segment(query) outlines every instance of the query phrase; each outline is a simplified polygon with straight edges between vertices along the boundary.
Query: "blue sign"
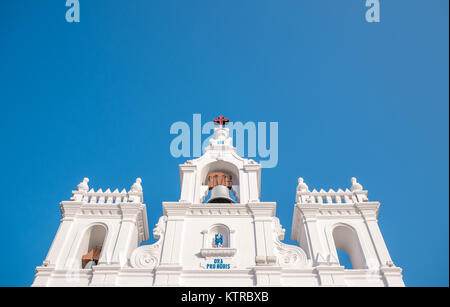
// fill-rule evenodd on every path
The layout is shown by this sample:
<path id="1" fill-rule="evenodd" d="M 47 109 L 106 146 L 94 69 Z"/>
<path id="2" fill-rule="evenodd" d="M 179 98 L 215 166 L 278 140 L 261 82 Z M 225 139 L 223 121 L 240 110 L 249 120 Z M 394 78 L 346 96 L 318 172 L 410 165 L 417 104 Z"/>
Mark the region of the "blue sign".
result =
<path id="1" fill-rule="evenodd" d="M 231 265 L 228 263 L 224 263 L 222 258 L 215 258 L 213 263 L 210 263 L 206 264 L 206 269 L 212 269 L 210 270 L 219 269 L 230 269 Z"/>

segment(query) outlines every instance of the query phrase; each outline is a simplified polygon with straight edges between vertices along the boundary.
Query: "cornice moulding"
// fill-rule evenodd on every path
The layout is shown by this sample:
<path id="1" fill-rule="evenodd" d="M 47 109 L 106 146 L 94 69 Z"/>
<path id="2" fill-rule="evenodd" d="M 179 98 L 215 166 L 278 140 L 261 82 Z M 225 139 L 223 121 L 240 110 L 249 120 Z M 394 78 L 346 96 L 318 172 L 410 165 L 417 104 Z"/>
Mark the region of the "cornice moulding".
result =
<path id="1" fill-rule="evenodd" d="M 206 258 L 221 257 L 228 258 L 233 257 L 236 253 L 237 249 L 235 248 L 202 248 L 200 251 L 201 255 Z"/>

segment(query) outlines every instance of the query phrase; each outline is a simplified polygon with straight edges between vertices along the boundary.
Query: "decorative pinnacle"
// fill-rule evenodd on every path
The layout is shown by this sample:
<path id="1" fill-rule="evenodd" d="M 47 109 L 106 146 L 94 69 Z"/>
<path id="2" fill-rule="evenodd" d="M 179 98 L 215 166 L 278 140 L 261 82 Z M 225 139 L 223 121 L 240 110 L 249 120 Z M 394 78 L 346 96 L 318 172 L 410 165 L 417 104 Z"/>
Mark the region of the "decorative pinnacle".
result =
<path id="1" fill-rule="evenodd" d="M 143 190 L 142 186 L 141 185 L 142 180 L 141 178 L 137 178 L 135 182 L 132 186 L 130 191 L 135 192 L 142 192 Z"/>
<path id="2" fill-rule="evenodd" d="M 87 191 L 89 190 L 88 181 L 89 183 L 89 178 L 85 177 L 82 182 L 77 185 L 77 190 L 80 191 Z"/>
<path id="3" fill-rule="evenodd" d="M 357 191 L 361 191 L 363 190 L 363 186 L 359 183 L 358 183 L 356 178 L 354 177 L 352 177 L 351 179 L 352 187 L 351 185 L 351 190 L 352 192 Z"/>
<path id="4" fill-rule="evenodd" d="M 223 118 L 225 117 L 221 115 L 216 119 L 214 119 L 214 123 L 221 126 L 225 125 L 229 123 L 229 119 L 227 118 Z"/>
<path id="5" fill-rule="evenodd" d="M 309 190 L 308 185 L 305 183 L 303 178 L 301 177 L 298 178 L 298 183 L 297 190 L 301 192 L 304 192 Z"/>

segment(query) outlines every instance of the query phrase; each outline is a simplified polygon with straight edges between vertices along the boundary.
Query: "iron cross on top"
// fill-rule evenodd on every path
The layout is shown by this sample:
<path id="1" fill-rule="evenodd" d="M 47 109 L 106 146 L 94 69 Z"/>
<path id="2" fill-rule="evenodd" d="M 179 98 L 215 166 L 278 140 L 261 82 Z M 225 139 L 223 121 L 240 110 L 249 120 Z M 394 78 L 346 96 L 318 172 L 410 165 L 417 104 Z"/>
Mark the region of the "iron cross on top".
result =
<path id="1" fill-rule="evenodd" d="M 225 125 L 229 123 L 229 119 L 225 118 L 224 118 L 221 114 L 218 118 L 214 119 L 214 123 L 219 125 L 221 126 Z"/>

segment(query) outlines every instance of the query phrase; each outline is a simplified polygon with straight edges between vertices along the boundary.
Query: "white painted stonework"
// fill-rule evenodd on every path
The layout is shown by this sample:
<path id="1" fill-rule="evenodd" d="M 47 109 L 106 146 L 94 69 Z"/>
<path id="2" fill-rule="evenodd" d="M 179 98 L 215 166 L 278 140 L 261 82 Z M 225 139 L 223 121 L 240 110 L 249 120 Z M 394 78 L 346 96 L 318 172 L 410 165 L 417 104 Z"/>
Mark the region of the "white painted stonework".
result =
<path id="1" fill-rule="evenodd" d="M 377 223 L 377 218 L 380 204 L 368 200 L 367 193 L 353 177 L 351 190 L 310 191 L 303 179 L 299 178 L 294 209 L 292 239 L 298 242 L 300 246 L 283 244 L 284 231 L 276 215 L 276 202 L 260 202 L 261 165 L 252 160 L 239 157 L 229 136 L 229 130 L 220 126 L 215 132 L 203 157 L 180 164 L 181 194 L 179 202 L 163 202 L 164 213 L 153 230 L 153 235 L 158 241 L 151 245 L 139 245 L 149 239 L 146 206 L 143 202 L 142 181 L 138 178 L 129 191 L 89 190 L 87 177 L 79 184 L 71 199 L 60 203 L 62 217 L 61 224 L 43 264 L 37 268 L 33 286 L 260 286 L 404 286 L 400 267 L 395 266 L 390 256 Z M 229 173 L 232 178 L 232 193 L 236 203 L 205 203 L 209 193 L 207 175 L 216 171 Z M 98 263 L 83 268 L 81 258 L 93 248 L 102 248 Z M 336 249 L 346 250 L 352 261 L 353 269 L 345 269 L 339 263 Z M 221 236 L 222 242 L 216 246 L 216 234 Z"/>

